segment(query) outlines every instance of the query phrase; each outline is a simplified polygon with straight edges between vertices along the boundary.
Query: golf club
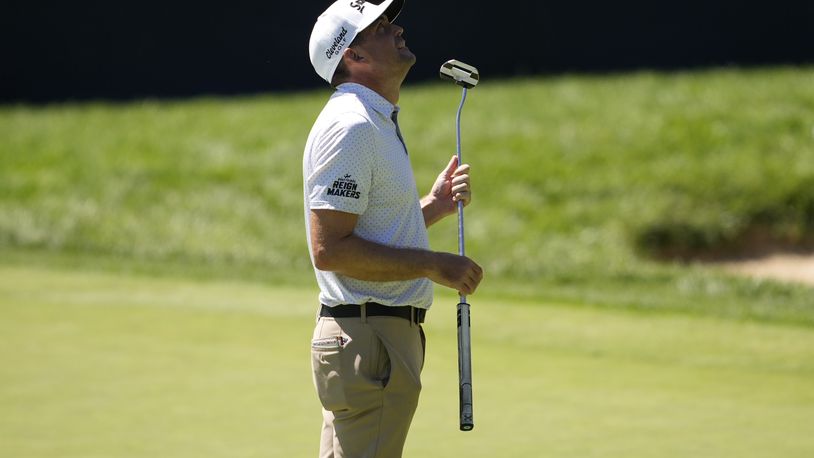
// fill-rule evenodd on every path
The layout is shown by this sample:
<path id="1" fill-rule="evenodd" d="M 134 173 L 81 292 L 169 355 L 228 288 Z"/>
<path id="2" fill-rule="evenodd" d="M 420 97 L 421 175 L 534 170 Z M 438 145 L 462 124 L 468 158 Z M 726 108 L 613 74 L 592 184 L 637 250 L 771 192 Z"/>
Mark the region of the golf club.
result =
<path id="1" fill-rule="evenodd" d="M 459 395 L 460 431 L 471 431 L 474 427 L 472 393 L 471 353 L 470 322 L 470 306 L 466 300 L 466 296 L 461 293 L 457 307 L 459 381 Z M 456 115 L 456 150 L 459 165 L 463 163 L 461 157 L 461 113 L 467 94 L 467 90 L 474 87 L 479 81 L 479 74 L 476 68 L 456 60 L 449 60 L 440 67 L 440 78 L 451 80 L 463 88 L 461 101 Z M 458 243 L 459 255 L 465 256 L 464 237 L 464 207 L 462 201 L 458 201 L 457 209 L 458 213 Z"/>

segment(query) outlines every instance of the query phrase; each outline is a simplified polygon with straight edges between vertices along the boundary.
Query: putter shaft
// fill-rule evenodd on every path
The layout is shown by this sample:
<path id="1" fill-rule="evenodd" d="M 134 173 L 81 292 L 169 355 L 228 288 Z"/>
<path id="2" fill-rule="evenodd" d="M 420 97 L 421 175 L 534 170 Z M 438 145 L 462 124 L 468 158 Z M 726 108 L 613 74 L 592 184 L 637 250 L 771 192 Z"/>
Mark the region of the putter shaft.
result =
<path id="1" fill-rule="evenodd" d="M 461 145 L 461 115 L 467 94 L 467 89 L 465 86 L 462 90 L 462 96 L 456 116 L 456 153 L 459 166 L 463 164 L 462 160 Z M 464 223 L 464 206 L 462 201 L 457 201 L 458 223 L 458 245 L 459 255 L 465 256 Z M 460 295 L 461 302 L 465 302 L 467 298 L 463 295 Z"/>
<path id="2" fill-rule="evenodd" d="M 471 359 L 470 312 L 470 307 L 466 300 L 466 295 L 459 294 L 459 303 L 457 307 L 458 347 L 459 377 L 459 426 L 461 431 L 469 431 L 474 428 Z M 463 86 L 461 100 L 456 117 L 456 152 L 459 166 L 463 163 L 461 149 L 461 114 L 466 99 L 468 87 Z M 460 256 L 465 256 L 464 218 L 464 206 L 462 201 L 457 201 L 458 219 L 458 250 Z"/>

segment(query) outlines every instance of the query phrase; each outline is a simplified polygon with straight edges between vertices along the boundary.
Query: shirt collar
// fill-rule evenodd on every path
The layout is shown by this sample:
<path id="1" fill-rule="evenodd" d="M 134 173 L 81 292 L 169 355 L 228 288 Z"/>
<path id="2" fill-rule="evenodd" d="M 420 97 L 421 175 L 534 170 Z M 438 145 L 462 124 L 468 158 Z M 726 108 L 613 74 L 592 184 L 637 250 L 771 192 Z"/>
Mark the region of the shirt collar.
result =
<path id="1" fill-rule="evenodd" d="M 394 112 L 399 112 L 399 105 L 394 105 L 378 93 L 363 85 L 356 83 L 342 83 L 337 88 L 337 93 L 350 93 L 356 95 L 364 104 L 369 106 L 378 112 L 390 118 Z"/>

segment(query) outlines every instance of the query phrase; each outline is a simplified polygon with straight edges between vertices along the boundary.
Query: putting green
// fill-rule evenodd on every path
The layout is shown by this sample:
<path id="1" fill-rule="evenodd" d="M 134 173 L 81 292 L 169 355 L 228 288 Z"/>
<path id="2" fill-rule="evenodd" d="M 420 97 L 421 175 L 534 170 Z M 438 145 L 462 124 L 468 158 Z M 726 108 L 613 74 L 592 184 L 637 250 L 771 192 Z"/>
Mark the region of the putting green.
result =
<path id="1" fill-rule="evenodd" d="M 309 374 L 308 352 L 316 292 L 269 285 L 130 276 L 0 265 L 0 457 L 315 457 L 320 417 Z M 722 320 L 696 316 L 646 313 L 503 301 L 498 298 L 472 296 L 475 431 L 457 432 L 457 379 L 454 296 L 442 292 L 426 323 L 429 344 L 422 399 L 405 453 L 406 457 L 806 457 L 814 455 L 814 328 Z"/>

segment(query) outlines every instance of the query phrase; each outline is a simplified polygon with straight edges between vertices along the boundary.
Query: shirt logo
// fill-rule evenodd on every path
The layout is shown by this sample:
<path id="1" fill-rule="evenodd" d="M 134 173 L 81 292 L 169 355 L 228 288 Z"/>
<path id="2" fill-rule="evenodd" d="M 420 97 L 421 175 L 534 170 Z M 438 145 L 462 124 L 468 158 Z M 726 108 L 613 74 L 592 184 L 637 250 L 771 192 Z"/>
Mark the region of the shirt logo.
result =
<path id="1" fill-rule="evenodd" d="M 330 59 L 336 55 L 340 53 L 340 51 L 344 46 L 346 42 L 346 37 L 348 30 L 341 26 L 341 31 L 334 40 L 331 46 L 327 48 L 325 54 L 326 58 Z"/>
<path id="2" fill-rule="evenodd" d="M 334 181 L 331 187 L 327 189 L 327 195 L 332 196 L 351 198 L 356 199 L 360 199 L 361 192 L 357 190 L 358 186 L 355 180 L 353 180 L 351 174 L 346 174 L 345 176 Z"/>
<path id="3" fill-rule="evenodd" d="M 355 0 L 349 4 L 351 7 L 357 9 L 359 13 L 363 13 L 363 12 L 365 5 L 365 0 Z"/>

